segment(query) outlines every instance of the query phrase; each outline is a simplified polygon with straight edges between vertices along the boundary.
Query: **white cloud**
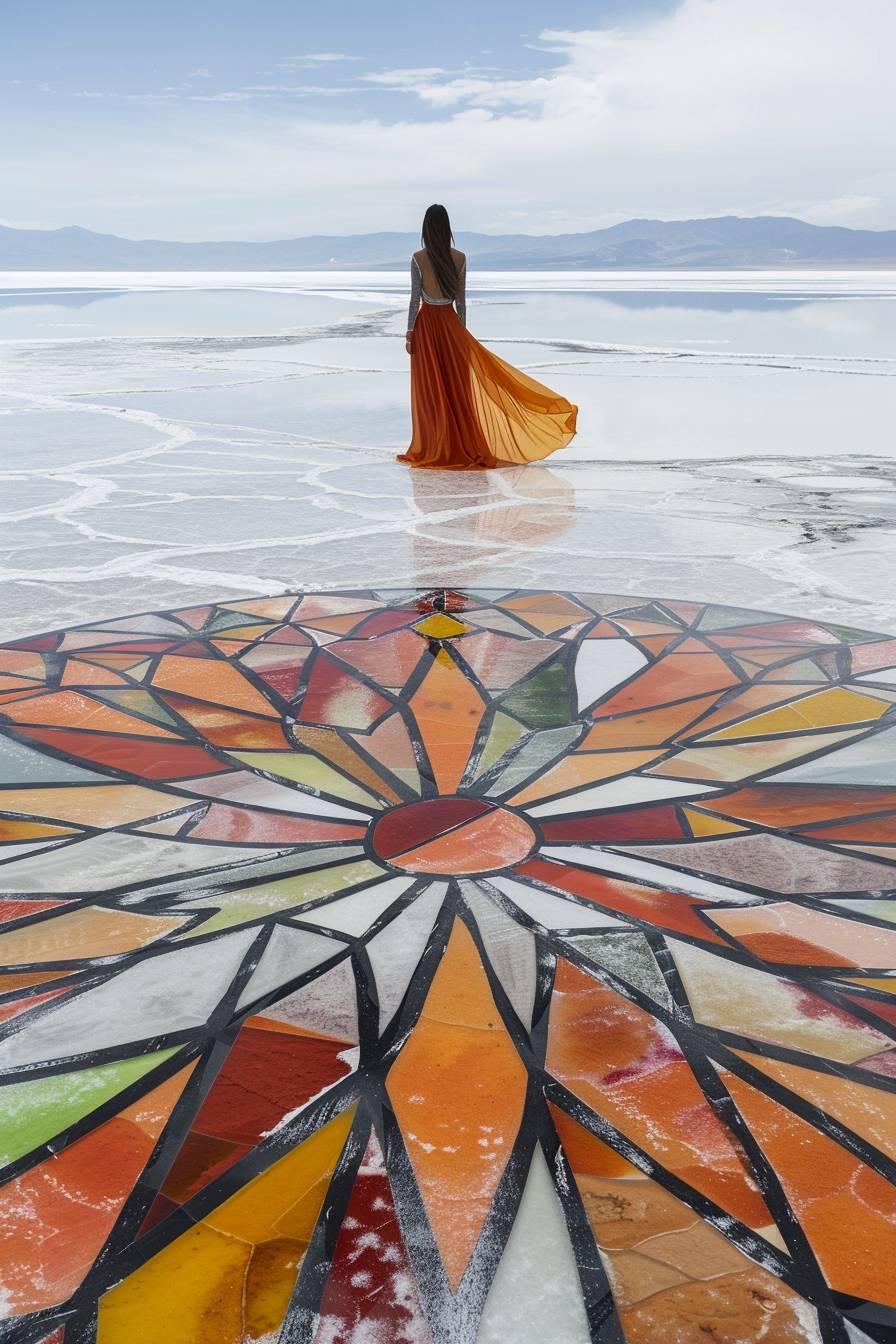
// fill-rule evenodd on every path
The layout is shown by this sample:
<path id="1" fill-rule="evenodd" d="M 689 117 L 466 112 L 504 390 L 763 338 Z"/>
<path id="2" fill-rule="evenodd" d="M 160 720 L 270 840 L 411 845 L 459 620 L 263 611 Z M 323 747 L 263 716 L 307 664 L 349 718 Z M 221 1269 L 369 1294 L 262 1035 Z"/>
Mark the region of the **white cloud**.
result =
<path id="1" fill-rule="evenodd" d="M 211 71 L 205 67 L 201 67 L 188 72 L 187 78 L 211 78 Z"/>
<path id="2" fill-rule="evenodd" d="M 276 63 L 276 68 L 285 69 L 308 67 L 320 67 L 337 64 L 359 62 L 365 59 L 360 56 L 337 52 L 320 52 L 316 53 L 308 53 L 302 56 L 286 58 Z"/>
<path id="3" fill-rule="evenodd" d="M 881 214 L 885 204 L 879 196 L 871 195 L 846 195 L 795 207 L 794 212 L 812 223 L 820 225 L 835 225 L 861 227 L 863 220 L 872 220 Z"/>
<path id="4" fill-rule="evenodd" d="M 152 120 L 132 103 L 127 120 L 64 126 L 52 145 L 22 142 L 0 154 L 0 173 L 17 194 L 17 211 L 104 229 L 180 237 L 273 237 L 308 232 L 414 228 L 430 198 L 448 202 L 457 227 L 553 232 L 594 227 L 634 215 L 673 217 L 726 213 L 797 213 L 818 222 L 896 228 L 896 170 L 891 165 L 896 122 L 890 66 L 896 39 L 896 5 L 886 0 L 716 0 L 684 0 L 673 14 L 639 25 L 592 31 L 545 30 L 538 40 L 554 62 L 538 79 L 511 78 L 483 70 L 449 71 L 437 66 L 382 70 L 357 81 L 370 89 L 404 94 L 404 102 L 379 105 L 377 115 L 349 121 L 336 99 L 330 116 L 266 98 L 260 86 L 209 97 L 235 107 L 216 107 L 200 98 L 153 103 Z M 420 104 L 420 114 L 389 121 L 385 109 L 408 106 L 408 96 Z M 341 54 L 315 53 L 319 69 Z M 116 162 L 113 190 L 109 182 L 109 158 Z"/>
<path id="5" fill-rule="evenodd" d="M 309 53 L 305 55 L 304 59 L 311 62 L 323 63 L 336 62 L 349 62 L 361 60 L 361 57 L 344 53 L 322 52 L 317 53 Z"/>

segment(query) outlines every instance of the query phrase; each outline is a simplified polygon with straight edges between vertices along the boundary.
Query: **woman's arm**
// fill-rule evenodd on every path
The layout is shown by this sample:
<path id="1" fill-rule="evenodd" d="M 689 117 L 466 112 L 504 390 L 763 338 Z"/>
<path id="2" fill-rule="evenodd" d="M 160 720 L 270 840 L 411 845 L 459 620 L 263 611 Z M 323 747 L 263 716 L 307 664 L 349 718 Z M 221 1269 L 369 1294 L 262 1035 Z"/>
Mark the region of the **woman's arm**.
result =
<path id="1" fill-rule="evenodd" d="M 466 296 L 465 292 L 466 272 L 466 258 L 465 258 L 459 269 L 458 280 L 458 291 L 455 300 L 455 307 L 462 324 L 466 327 Z"/>
<path id="2" fill-rule="evenodd" d="M 411 290 L 407 321 L 406 344 L 406 349 L 410 354 L 412 333 L 421 301 L 421 274 L 416 259 L 412 257 L 410 267 Z"/>

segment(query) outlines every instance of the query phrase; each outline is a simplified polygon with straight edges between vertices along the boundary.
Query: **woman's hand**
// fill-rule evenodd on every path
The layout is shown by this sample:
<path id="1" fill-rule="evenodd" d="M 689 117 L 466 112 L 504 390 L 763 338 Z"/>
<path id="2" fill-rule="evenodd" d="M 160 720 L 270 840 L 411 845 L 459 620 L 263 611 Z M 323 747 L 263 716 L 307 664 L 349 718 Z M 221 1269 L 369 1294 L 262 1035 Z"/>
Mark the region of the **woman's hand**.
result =
<path id="1" fill-rule="evenodd" d="M 409 355 L 413 353 L 413 329 L 407 331 L 406 336 L 406 351 Z"/>

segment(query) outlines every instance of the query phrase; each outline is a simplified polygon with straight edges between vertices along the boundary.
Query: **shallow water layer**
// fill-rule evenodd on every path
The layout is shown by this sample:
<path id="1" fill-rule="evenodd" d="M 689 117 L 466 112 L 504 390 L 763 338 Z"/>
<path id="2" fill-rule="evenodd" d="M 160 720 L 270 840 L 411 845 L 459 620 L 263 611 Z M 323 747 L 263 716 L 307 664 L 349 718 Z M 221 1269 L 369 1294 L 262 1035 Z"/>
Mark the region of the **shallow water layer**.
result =
<path id="1" fill-rule="evenodd" d="M 471 278 L 469 326 L 493 350 L 580 404 L 579 433 L 572 446 L 547 464 L 463 480 L 411 472 L 392 461 L 409 438 L 405 276 L 389 273 L 279 275 L 0 275 L 0 368 L 2 636 L 118 612 L 300 586 L 326 587 L 358 583 L 586 583 L 720 601 L 733 600 L 885 628 L 896 616 L 896 597 L 880 574 L 893 561 L 896 490 L 891 431 L 896 404 L 896 275 L 870 273 L 666 275 L 487 274 Z"/>

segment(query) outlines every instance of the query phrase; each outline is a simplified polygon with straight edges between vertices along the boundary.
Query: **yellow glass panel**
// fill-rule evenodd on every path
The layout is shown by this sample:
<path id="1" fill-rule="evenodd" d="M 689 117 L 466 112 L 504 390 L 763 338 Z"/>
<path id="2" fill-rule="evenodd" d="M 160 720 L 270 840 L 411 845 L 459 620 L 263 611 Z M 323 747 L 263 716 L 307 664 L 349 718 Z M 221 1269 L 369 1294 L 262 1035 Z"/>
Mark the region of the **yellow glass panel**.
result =
<path id="1" fill-rule="evenodd" d="M 228 753 L 250 767 L 278 777 L 292 780 L 313 790 L 327 793 L 348 801 L 354 801 L 366 806 L 381 807 L 377 799 L 327 763 L 308 753 L 272 752 L 234 752 Z"/>
<path id="2" fill-rule="evenodd" d="M 444 613 L 435 613 L 416 623 L 413 628 L 420 634 L 428 638 L 439 639 L 451 638 L 467 632 L 472 628 Z"/>
<path id="3" fill-rule="evenodd" d="M 205 1217 L 204 1222 L 220 1231 L 255 1244 L 279 1234 L 281 1221 L 322 1181 L 329 1179 L 349 1132 L 355 1108 L 351 1107 L 328 1124 Z M 292 1219 L 291 1236 L 310 1237 L 323 1197 L 323 1188 L 315 1209 L 307 1208 L 303 1220 L 299 1223 Z"/>
<path id="4" fill-rule="evenodd" d="M 761 714 L 740 723 L 736 723 L 707 736 L 706 741 L 722 740 L 785 732 L 804 731 L 809 727 L 835 727 L 852 723 L 873 721 L 882 716 L 890 706 L 887 701 L 841 688 L 832 688 L 787 706 Z"/>
<path id="5" fill-rule="evenodd" d="M 237 1344 L 277 1335 L 333 1172 L 349 1132 L 357 1108 L 351 1107 L 261 1174 L 115 1287 L 101 1300 L 96 1344 L 205 1344 Z"/>
<path id="6" fill-rule="evenodd" d="M 96 1344 L 190 1344 L 242 1344 L 243 1287 L 253 1248 L 200 1224 L 174 1241 L 101 1299 Z"/>
<path id="7" fill-rule="evenodd" d="M 684 751 L 657 766 L 647 768 L 647 774 L 659 776 L 711 781 L 735 781 L 764 770 L 787 763 L 795 764 L 804 757 L 824 748 L 844 744 L 859 734 L 860 729 L 776 739 L 767 739 L 727 746 L 707 746 Z"/>
<path id="8" fill-rule="evenodd" d="M 711 816 L 686 806 L 683 811 L 694 835 L 700 837 L 710 835 L 716 835 L 731 834 L 749 829 L 720 817 Z"/>
<path id="9" fill-rule="evenodd" d="M 849 981 L 863 987 L 871 988 L 891 994 L 896 995 L 896 977 L 871 979 L 864 977 L 852 977 L 848 976 L 843 979 Z"/>

